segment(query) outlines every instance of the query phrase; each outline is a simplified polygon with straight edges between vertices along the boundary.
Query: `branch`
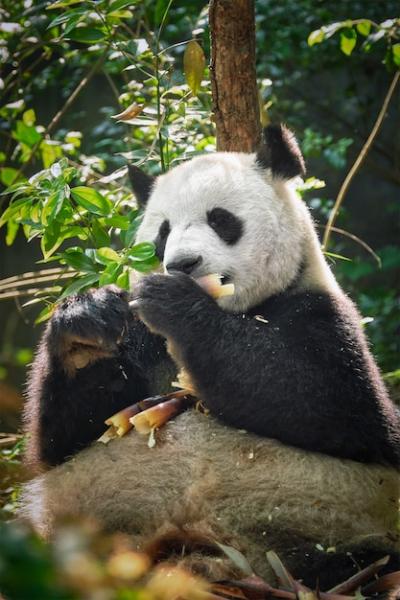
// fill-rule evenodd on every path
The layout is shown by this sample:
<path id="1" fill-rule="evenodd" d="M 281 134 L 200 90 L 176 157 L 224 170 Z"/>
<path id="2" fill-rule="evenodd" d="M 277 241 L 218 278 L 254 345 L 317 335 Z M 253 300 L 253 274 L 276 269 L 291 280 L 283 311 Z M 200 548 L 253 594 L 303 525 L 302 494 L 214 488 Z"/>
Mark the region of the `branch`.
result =
<path id="1" fill-rule="evenodd" d="M 345 179 L 340 189 L 334 206 L 330 214 L 323 238 L 322 248 L 326 251 L 328 244 L 331 230 L 351 182 L 364 160 L 373 143 L 375 138 L 379 131 L 386 113 L 387 109 L 400 77 L 400 69 L 395 74 L 390 85 L 375 123 L 368 138 L 361 150 L 357 158 Z"/>

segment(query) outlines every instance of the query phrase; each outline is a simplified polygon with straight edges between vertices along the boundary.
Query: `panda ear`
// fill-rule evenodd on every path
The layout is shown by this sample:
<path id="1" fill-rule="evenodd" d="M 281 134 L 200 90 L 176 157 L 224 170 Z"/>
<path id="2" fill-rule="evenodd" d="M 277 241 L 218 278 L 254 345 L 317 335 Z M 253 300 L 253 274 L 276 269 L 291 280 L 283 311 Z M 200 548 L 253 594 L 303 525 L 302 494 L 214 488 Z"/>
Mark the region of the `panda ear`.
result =
<path id="1" fill-rule="evenodd" d="M 300 175 L 302 177 L 305 173 L 305 163 L 298 144 L 292 131 L 280 124 L 281 125 L 269 125 L 263 131 L 263 141 L 256 155 L 256 162 L 263 168 L 271 170 L 273 176 L 281 179 L 288 180 Z"/>
<path id="2" fill-rule="evenodd" d="M 138 204 L 140 208 L 144 208 L 147 202 L 150 195 L 156 178 L 147 174 L 138 167 L 133 165 L 128 165 L 128 171 L 129 177 L 134 194 Z"/>

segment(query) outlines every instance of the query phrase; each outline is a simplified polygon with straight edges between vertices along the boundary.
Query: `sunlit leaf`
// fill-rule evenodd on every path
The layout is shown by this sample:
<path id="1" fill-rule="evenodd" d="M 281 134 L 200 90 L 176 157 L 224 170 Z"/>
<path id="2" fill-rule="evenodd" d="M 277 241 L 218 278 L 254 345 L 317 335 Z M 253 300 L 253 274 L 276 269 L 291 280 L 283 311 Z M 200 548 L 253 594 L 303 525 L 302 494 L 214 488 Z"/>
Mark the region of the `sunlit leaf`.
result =
<path id="1" fill-rule="evenodd" d="M 43 164 L 44 168 L 47 169 L 52 166 L 54 162 L 58 160 L 62 155 L 62 151 L 60 145 L 56 143 L 52 142 L 48 140 L 43 140 L 40 146 L 40 150 Z"/>
<path id="2" fill-rule="evenodd" d="M 28 109 L 28 110 L 24 112 L 22 118 L 24 123 L 28 126 L 33 126 L 35 122 L 36 119 L 35 112 L 33 109 Z"/>
<path id="3" fill-rule="evenodd" d="M 132 247 L 127 253 L 127 256 L 131 259 L 137 261 L 145 261 L 151 258 L 155 255 L 155 247 L 153 243 L 147 242 L 142 242 Z"/>
<path id="4" fill-rule="evenodd" d="M 395 65 L 400 67 L 400 43 L 399 43 L 392 45 L 392 51 L 393 61 L 395 64 Z"/>
<path id="5" fill-rule="evenodd" d="M 96 250 L 96 260 L 102 264 L 107 265 L 111 262 L 121 262 L 121 259 L 117 252 L 111 248 L 107 247 L 103 247 Z"/>
<path id="6" fill-rule="evenodd" d="M 52 315 L 55 309 L 55 304 L 49 304 L 44 307 L 35 320 L 35 324 L 39 324 L 49 319 Z"/>
<path id="7" fill-rule="evenodd" d="M 366 37 L 369 35 L 371 28 L 371 21 L 367 20 L 362 20 L 361 22 L 356 25 L 357 30 L 362 36 Z"/>
<path id="8" fill-rule="evenodd" d="M 17 222 L 10 220 L 7 224 L 6 245 L 10 247 L 13 243 L 15 239 L 18 232 L 20 226 Z"/>
<path id="9" fill-rule="evenodd" d="M 128 269 L 124 269 L 123 274 L 119 275 L 116 281 L 116 284 L 123 289 L 128 290 L 130 289 L 130 284 L 129 271 Z"/>
<path id="10" fill-rule="evenodd" d="M 83 186 L 79 186 L 77 187 L 71 188 L 71 194 L 73 198 L 77 203 L 88 211 L 88 212 L 102 216 L 106 216 L 112 211 L 112 203 L 95 189 Z"/>
<path id="11" fill-rule="evenodd" d="M 313 31 L 309 34 L 307 42 L 310 47 L 323 41 L 325 37 L 325 33 L 322 29 L 318 29 Z"/>
<path id="12" fill-rule="evenodd" d="M 139 261 L 131 260 L 131 265 L 130 265 L 133 269 L 137 271 L 146 273 L 151 271 L 158 267 L 160 263 L 157 257 L 155 255 L 154 257 L 145 261 Z"/>
<path id="13" fill-rule="evenodd" d="M 346 29 L 341 33 L 340 38 L 340 47 L 343 53 L 350 57 L 353 50 L 356 45 L 357 39 L 357 35 L 355 29 Z"/>
<path id="14" fill-rule="evenodd" d="M 16 180 L 19 173 L 18 170 L 10 167 L 2 167 L 0 170 L 0 179 L 2 183 L 8 187 L 12 185 Z"/>
<path id="15" fill-rule="evenodd" d="M 25 144 L 30 148 L 31 148 L 43 138 L 37 131 L 35 127 L 26 125 L 23 121 L 17 121 L 16 128 L 12 135 L 16 140 Z"/>
<path id="16" fill-rule="evenodd" d="M 197 41 L 193 40 L 187 44 L 184 54 L 183 63 L 184 61 L 184 70 L 186 81 L 194 96 L 197 95 L 198 91 L 200 88 L 204 73 L 205 65 L 205 56 L 203 50 Z"/>
<path id="17" fill-rule="evenodd" d="M 123 230 L 127 230 L 129 226 L 130 222 L 127 216 L 121 215 L 114 215 L 114 216 L 104 219 L 104 221 L 107 226 L 117 228 Z"/>
<path id="18" fill-rule="evenodd" d="M 16 216 L 20 211 L 25 204 L 30 208 L 32 201 L 30 198 L 20 198 L 20 199 L 13 201 L 9 206 L 3 213 L 0 218 L 0 228 L 9 220 Z"/>

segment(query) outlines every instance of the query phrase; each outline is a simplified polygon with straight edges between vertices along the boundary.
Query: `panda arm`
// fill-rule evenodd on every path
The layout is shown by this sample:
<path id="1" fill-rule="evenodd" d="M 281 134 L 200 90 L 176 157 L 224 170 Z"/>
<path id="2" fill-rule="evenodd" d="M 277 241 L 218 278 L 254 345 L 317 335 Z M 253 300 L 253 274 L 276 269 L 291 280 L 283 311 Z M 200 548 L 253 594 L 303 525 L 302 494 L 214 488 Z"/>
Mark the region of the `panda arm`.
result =
<path id="1" fill-rule="evenodd" d="M 328 295 L 316 294 L 282 295 L 265 303 L 255 311 L 264 316 L 267 324 L 248 315 L 234 315 L 226 313 L 187 276 L 181 274 L 170 276 L 153 276 L 146 281 L 142 290 L 140 314 L 151 327 L 171 340 L 177 362 L 187 369 L 202 400 L 212 414 L 230 425 L 306 449 L 367 462 L 387 462 L 398 465 L 396 443 L 400 438 L 399 421 L 388 398 L 357 322 L 358 315 L 350 302 L 341 308 Z"/>
<path id="2" fill-rule="evenodd" d="M 31 370 L 28 386 L 28 400 L 25 411 L 25 420 L 28 437 L 26 460 L 34 465 L 57 465 L 99 437 L 105 430 L 104 421 L 117 411 L 149 395 L 149 380 L 152 370 L 164 361 L 168 361 L 163 340 L 149 332 L 145 325 L 131 315 L 126 295 L 115 288 L 104 288 L 67 299 L 55 312 L 45 331 Z"/>

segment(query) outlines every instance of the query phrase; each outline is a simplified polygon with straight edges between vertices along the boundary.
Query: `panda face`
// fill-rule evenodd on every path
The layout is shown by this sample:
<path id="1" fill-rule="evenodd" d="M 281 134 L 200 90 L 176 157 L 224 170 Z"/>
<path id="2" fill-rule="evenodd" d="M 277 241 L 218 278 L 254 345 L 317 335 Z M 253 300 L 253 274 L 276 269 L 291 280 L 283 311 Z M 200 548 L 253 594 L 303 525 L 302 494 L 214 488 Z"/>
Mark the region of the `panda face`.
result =
<path id="1" fill-rule="evenodd" d="M 274 181 L 271 176 L 256 163 L 255 155 L 236 153 L 217 153 L 196 158 L 173 169 L 168 173 L 157 178 L 146 207 L 143 220 L 138 232 L 137 241 L 153 241 L 166 273 L 178 270 L 185 272 L 195 278 L 212 273 L 222 274 L 224 283 L 232 282 L 235 286 L 235 296 L 222 298 L 219 302 L 224 309 L 234 311 L 246 311 L 271 295 L 286 289 L 296 277 L 302 260 L 302 232 L 303 212 L 300 207 L 301 203 L 290 190 L 289 185 L 282 181 Z"/>

